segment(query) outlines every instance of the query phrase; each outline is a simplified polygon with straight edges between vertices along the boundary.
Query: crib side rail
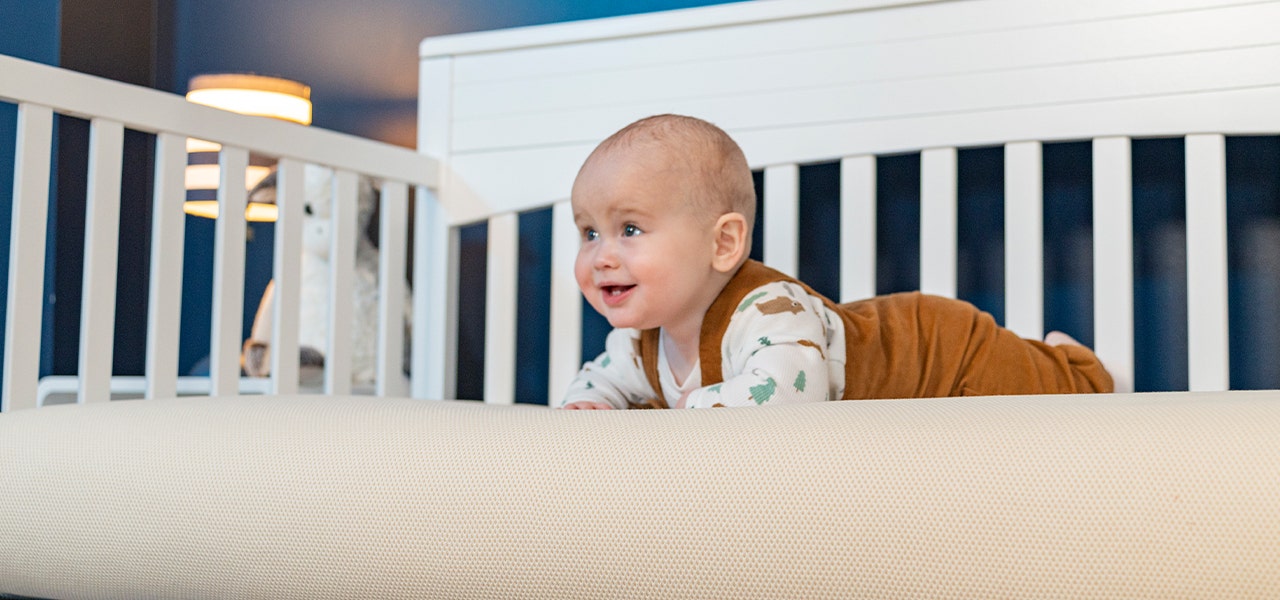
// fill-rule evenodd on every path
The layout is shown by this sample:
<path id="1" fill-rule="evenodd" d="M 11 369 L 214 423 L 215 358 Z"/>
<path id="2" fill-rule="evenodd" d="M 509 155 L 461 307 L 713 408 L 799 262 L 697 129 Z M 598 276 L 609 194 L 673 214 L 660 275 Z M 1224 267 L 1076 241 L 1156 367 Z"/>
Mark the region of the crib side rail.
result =
<path id="1" fill-rule="evenodd" d="M 1224 135 L 1194 134 L 1185 137 L 1188 369 L 1190 391 L 1229 390 L 1227 214 Z M 1133 192 L 1131 138 L 1115 136 L 1092 139 L 1093 205 L 1094 348 L 1115 379 L 1118 391 L 1133 391 L 1135 354 Z M 1045 270 L 1042 143 L 1035 141 L 1017 141 L 1004 144 L 1005 325 L 1023 337 L 1039 339 L 1045 335 Z M 518 238 L 514 212 L 488 218 L 485 366 L 485 401 L 506 404 L 516 399 L 516 325 Z M 957 151 L 955 147 L 921 151 L 920 288 L 928 293 L 957 298 Z M 837 157 L 841 164 L 840 301 L 850 301 L 876 294 L 876 155 Z M 568 200 L 552 203 L 553 221 L 548 399 L 562 395 L 584 360 L 581 348 L 582 301 L 572 270 L 579 237 L 574 227 Z M 764 263 L 796 276 L 800 232 L 798 216 L 798 163 L 764 168 Z"/>
<path id="2" fill-rule="evenodd" d="M 728 8 L 708 8 L 691 20 L 676 14 L 444 40 L 423 44 L 421 88 L 439 110 L 423 112 L 422 145 L 449 165 L 439 193 L 452 227 L 487 220 L 492 231 L 510 231 L 510 215 L 554 205 L 550 397 L 558 396 L 581 364 L 581 302 L 570 270 L 575 244 L 566 201 L 576 170 L 598 141 L 636 118 L 666 112 L 695 115 L 720 125 L 738 141 L 755 168 L 764 171 L 764 262 L 793 274 L 796 260 L 796 170 L 808 164 L 841 162 L 841 297 L 847 300 L 875 294 L 876 168 L 881 157 L 911 153 L 921 155 L 920 289 L 956 296 L 956 153 L 975 147 L 1003 147 L 1005 158 L 1005 305 L 1007 326 L 1029 338 L 1045 334 L 1045 247 L 1043 146 L 1060 142 L 1088 142 L 1092 147 L 1091 182 L 1095 346 L 1124 391 L 1135 384 L 1135 325 L 1132 139 L 1170 137 L 1185 139 L 1189 389 L 1227 389 L 1228 375 L 1224 136 L 1274 135 L 1279 129 L 1280 78 L 1263 66 L 1280 54 L 1280 38 L 1269 24 L 1280 14 L 1280 2 L 1118 0 L 1058 5 L 1000 0 L 970 0 L 965 2 L 826 4 L 820 16 L 781 2 L 776 13 L 745 22 Z M 510 382 L 515 331 L 508 321 L 517 300 L 492 288 L 515 289 L 509 240 L 491 240 L 489 310 L 486 347 L 486 381 Z M 505 388 L 485 392 L 493 402 L 511 401 Z"/>
<path id="3" fill-rule="evenodd" d="M 110 398 L 119 230 L 123 134 L 126 129 L 155 134 L 155 164 L 146 360 L 146 397 L 167 396 L 178 390 L 176 369 L 182 272 L 185 147 L 187 137 L 221 143 L 215 257 L 209 393 L 234 394 L 240 390 L 239 361 L 244 286 L 246 169 L 250 152 L 281 160 L 278 200 L 283 217 L 276 226 L 274 277 L 280 299 L 276 304 L 273 391 L 296 391 L 296 363 L 279 357 L 297 357 L 297 309 L 303 164 L 318 164 L 335 170 L 333 253 L 330 328 L 327 393 L 348 391 L 342 341 L 351 337 L 349 282 L 352 276 L 355 233 L 355 178 L 363 175 L 381 180 L 389 198 L 382 212 L 381 321 L 379 331 L 383 362 L 400 366 L 402 326 L 400 308 L 404 279 L 387 275 L 405 270 L 408 192 L 410 185 L 421 190 L 424 198 L 437 183 L 438 162 L 417 152 L 348 135 L 264 118 L 235 114 L 187 102 L 180 96 L 99 78 L 0 55 L 0 100 L 18 105 L 18 115 L 2 410 L 35 406 L 39 384 L 39 352 L 29 351 L 32 340 L 40 340 L 51 156 L 55 114 L 90 120 L 90 134 L 78 402 L 96 402 Z M 402 393 L 384 367 L 377 393 Z"/>

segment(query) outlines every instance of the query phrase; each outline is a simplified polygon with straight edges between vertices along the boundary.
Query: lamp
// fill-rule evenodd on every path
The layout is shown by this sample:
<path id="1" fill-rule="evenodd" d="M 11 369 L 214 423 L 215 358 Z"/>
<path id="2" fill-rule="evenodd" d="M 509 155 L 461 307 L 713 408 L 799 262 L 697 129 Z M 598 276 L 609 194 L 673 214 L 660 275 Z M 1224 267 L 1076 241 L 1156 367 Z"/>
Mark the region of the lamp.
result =
<path id="1" fill-rule="evenodd" d="M 310 87 L 298 82 L 286 79 L 250 74 L 229 73 L 200 75 L 191 79 L 186 97 L 188 101 L 242 114 L 269 117 L 309 125 L 311 121 Z M 217 188 L 220 174 L 215 154 L 222 148 L 218 143 L 190 138 L 186 141 L 190 160 L 185 172 L 186 190 L 212 190 Z M 246 219 L 252 221 L 276 221 L 278 208 L 273 204 L 250 202 L 246 209 Z M 213 200 L 187 200 L 184 205 L 184 212 L 195 216 L 217 218 L 217 202 Z M 270 163 L 261 164 L 252 157 L 246 175 L 246 187 L 251 189 L 270 173 Z"/>

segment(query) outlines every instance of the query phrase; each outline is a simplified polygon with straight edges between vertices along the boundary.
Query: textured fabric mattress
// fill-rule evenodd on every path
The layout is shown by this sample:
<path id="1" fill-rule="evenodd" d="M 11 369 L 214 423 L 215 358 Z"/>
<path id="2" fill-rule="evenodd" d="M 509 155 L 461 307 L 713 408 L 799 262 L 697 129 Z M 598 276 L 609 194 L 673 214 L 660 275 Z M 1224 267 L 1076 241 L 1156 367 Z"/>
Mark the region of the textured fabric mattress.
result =
<path id="1" fill-rule="evenodd" d="M 804 406 L 696 411 L 577 412 L 398 399 L 255 396 L 119 402 L 18 411 L 0 416 L 0 593 L 65 598 L 208 597 L 239 598 L 713 598 L 1280 597 L 1280 392 L 1229 392 L 842 402 Z"/>

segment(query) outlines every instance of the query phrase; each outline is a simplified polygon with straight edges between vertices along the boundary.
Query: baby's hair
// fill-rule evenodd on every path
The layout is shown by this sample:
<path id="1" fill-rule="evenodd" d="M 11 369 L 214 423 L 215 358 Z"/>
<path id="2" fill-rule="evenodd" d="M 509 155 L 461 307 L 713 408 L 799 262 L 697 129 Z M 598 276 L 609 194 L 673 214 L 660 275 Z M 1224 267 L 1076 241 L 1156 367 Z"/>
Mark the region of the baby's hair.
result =
<path id="1" fill-rule="evenodd" d="M 727 212 L 737 212 L 743 214 L 749 229 L 754 221 L 756 198 L 751 172 L 741 148 L 724 130 L 709 122 L 693 117 L 671 114 L 661 114 L 635 121 L 607 138 L 596 148 L 586 162 L 615 148 L 626 148 L 647 142 L 656 142 L 673 155 L 683 164 L 691 165 L 704 187 L 692 196 L 701 212 L 714 219 Z"/>

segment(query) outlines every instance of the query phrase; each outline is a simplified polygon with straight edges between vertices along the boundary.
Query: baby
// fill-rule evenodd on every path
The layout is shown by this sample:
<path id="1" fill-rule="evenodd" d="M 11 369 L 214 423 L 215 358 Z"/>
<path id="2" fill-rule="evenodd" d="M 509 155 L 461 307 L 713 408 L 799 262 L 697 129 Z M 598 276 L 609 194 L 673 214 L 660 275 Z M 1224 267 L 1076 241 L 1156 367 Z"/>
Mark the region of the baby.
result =
<path id="1" fill-rule="evenodd" d="M 686 116 L 660 115 L 636 121 L 602 142 L 583 163 L 571 190 L 571 207 L 582 239 L 574 273 L 585 298 L 616 328 L 607 336 L 605 352 L 584 366 L 557 407 L 569 409 L 685 408 L 741 406 L 856 399 L 1093 392 L 1111 392 L 1113 381 L 1091 350 L 1055 331 L 1044 342 L 1022 339 L 967 302 L 914 293 L 895 294 L 839 305 L 796 280 L 748 258 L 756 202 L 751 173 L 741 149 L 724 131 L 707 122 Z"/>

